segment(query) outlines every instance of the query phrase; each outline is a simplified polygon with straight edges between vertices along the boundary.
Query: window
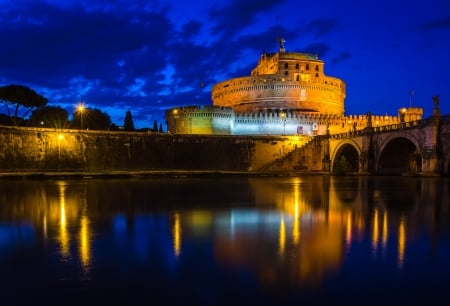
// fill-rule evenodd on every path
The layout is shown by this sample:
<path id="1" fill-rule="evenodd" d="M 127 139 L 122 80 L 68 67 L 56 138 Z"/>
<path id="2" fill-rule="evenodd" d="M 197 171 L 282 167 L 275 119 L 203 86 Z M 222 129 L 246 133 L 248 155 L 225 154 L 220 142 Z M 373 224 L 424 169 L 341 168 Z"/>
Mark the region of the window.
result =
<path id="1" fill-rule="evenodd" d="M 317 64 L 315 67 L 316 72 L 317 71 L 319 71 L 319 66 Z"/>
<path id="2" fill-rule="evenodd" d="M 309 70 L 309 64 L 306 64 L 306 70 Z"/>
<path id="3" fill-rule="evenodd" d="M 295 68 L 298 69 L 299 69 L 299 64 L 297 62 Z"/>
<path id="4" fill-rule="evenodd" d="M 288 63 L 285 63 L 284 66 L 285 69 L 288 69 Z"/>

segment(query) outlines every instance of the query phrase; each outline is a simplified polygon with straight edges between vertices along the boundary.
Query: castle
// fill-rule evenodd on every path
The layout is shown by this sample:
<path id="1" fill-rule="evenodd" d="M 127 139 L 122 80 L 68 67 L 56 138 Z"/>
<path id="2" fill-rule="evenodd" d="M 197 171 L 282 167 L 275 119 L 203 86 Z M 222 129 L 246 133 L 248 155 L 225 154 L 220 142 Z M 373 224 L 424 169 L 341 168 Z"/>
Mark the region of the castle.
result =
<path id="1" fill-rule="evenodd" d="M 324 61 L 319 59 L 317 55 L 305 53 L 287 52 L 284 45 L 285 40 L 279 39 L 279 52 L 262 54 L 255 68 L 251 71 L 251 75 L 230 79 L 213 85 L 211 97 L 213 104 L 204 106 L 192 105 L 170 108 L 165 114 L 169 133 L 179 134 L 240 135 L 298 135 L 309 136 L 340 133 L 364 129 L 367 125 L 378 126 L 395 124 L 422 119 L 423 113 L 423 108 L 403 108 L 398 110 L 397 116 L 388 116 L 367 114 L 361 115 L 345 115 L 346 84 L 340 79 L 335 77 L 327 76 L 324 71 Z"/>

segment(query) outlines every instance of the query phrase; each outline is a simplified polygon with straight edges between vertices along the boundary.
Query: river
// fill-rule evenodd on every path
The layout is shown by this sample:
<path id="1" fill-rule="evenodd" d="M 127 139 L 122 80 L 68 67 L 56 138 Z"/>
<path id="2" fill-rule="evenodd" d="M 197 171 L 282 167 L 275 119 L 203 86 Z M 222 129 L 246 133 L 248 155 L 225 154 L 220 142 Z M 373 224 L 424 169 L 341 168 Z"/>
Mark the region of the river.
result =
<path id="1" fill-rule="evenodd" d="M 450 182 L 448 178 L 424 177 L 338 177 L 317 175 L 300 177 L 160 177 L 117 179 L 92 178 L 76 179 L 0 179 L 0 304 L 5 305 L 98 305 L 110 304 L 133 305 L 332 305 L 438 305 L 450 300 Z"/>

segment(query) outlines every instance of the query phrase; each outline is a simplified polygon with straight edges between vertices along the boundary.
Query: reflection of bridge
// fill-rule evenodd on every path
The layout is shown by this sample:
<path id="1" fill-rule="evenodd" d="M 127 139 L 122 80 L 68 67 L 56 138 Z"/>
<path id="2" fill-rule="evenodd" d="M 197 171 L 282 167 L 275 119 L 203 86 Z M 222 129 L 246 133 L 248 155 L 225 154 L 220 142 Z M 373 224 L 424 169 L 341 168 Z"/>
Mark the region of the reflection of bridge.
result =
<path id="1" fill-rule="evenodd" d="M 441 116 L 436 108 L 434 114 L 427 119 L 407 122 L 386 126 L 372 126 L 370 119 L 366 129 L 339 134 L 317 136 L 304 146 L 297 149 L 283 160 L 274 165 L 271 169 L 276 170 L 298 169 L 302 170 L 335 172 L 342 161 L 350 172 L 378 174 L 391 174 L 395 175 L 420 173 L 429 175 L 450 174 L 450 115 Z"/>

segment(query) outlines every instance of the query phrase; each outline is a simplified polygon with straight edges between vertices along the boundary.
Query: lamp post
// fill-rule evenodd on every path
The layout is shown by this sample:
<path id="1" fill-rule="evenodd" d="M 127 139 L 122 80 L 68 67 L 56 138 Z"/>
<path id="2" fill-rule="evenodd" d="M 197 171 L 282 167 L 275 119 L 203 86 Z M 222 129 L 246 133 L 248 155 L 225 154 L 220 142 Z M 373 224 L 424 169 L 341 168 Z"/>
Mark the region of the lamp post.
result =
<path id="1" fill-rule="evenodd" d="M 179 113 L 178 109 L 174 109 L 173 111 L 174 125 L 175 125 L 174 128 L 174 134 L 177 134 L 177 119 L 179 116 L 178 111 Z"/>
<path id="2" fill-rule="evenodd" d="M 86 108 L 85 107 L 84 103 L 80 102 L 81 103 L 78 103 L 76 108 L 78 115 L 79 113 L 80 119 L 80 129 L 83 130 L 83 115 Z"/>

